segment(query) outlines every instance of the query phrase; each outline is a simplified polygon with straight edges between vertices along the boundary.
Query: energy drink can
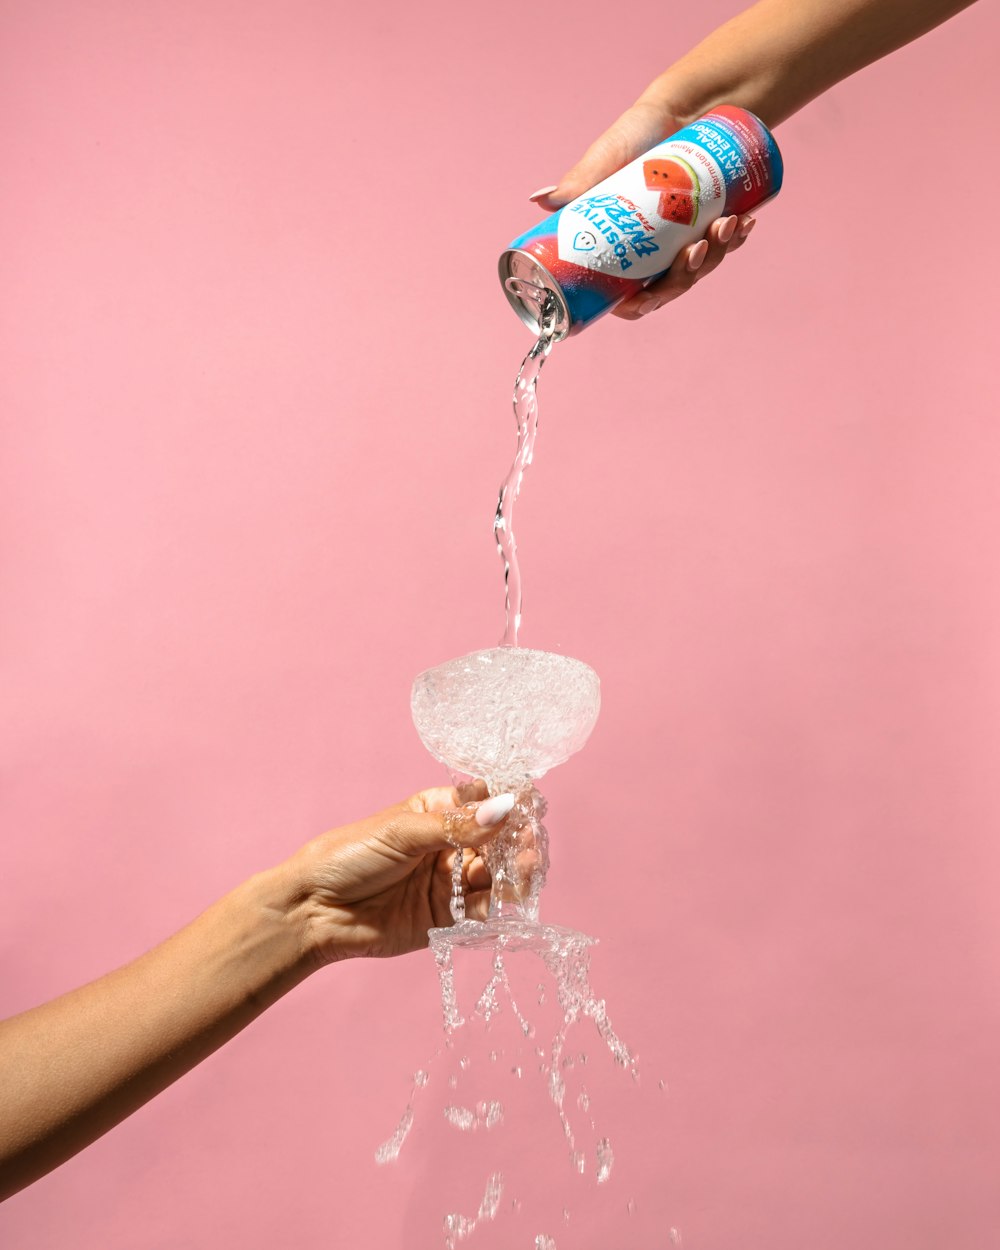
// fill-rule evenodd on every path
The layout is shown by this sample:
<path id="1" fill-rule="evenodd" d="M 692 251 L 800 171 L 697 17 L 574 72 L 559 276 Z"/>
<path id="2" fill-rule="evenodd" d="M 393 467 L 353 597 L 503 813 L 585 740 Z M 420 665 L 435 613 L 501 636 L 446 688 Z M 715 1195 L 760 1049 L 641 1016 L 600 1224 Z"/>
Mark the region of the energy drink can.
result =
<path id="1" fill-rule="evenodd" d="M 783 162 L 773 135 L 755 115 L 735 106 L 721 105 L 659 144 L 513 241 L 500 257 L 499 272 L 506 296 L 524 323 L 538 334 L 540 309 L 548 291 L 557 303 L 555 338 L 574 335 L 667 271 L 679 251 L 704 236 L 715 219 L 756 209 L 777 194 L 783 182 Z"/>

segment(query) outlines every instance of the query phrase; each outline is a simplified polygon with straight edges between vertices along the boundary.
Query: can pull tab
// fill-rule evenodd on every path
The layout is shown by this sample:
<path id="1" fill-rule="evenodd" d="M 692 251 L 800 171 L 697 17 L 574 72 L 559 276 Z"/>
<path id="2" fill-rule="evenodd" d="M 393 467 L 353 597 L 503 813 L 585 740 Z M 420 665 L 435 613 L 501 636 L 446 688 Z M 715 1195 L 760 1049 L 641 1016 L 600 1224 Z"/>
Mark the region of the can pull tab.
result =
<path id="1" fill-rule="evenodd" d="M 543 285 L 524 278 L 512 276 L 505 279 L 504 285 L 507 291 L 518 299 L 533 306 L 536 310 L 537 323 L 544 337 L 550 336 L 554 330 L 558 307 L 553 292 Z"/>

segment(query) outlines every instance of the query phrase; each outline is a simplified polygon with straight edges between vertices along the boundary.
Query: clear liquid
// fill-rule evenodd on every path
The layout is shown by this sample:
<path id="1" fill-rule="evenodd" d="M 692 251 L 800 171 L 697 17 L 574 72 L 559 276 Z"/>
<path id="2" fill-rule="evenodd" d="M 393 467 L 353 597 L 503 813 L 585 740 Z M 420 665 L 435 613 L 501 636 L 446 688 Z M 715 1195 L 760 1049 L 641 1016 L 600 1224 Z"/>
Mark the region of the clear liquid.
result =
<path id="1" fill-rule="evenodd" d="M 493 528 L 495 538 L 504 569 L 505 587 L 505 629 L 500 642 L 500 646 L 517 646 L 522 612 L 522 584 L 513 524 L 514 507 L 520 492 L 525 470 L 532 462 L 538 426 L 537 384 L 541 369 L 553 346 L 558 307 L 553 296 L 547 292 L 542 296 L 539 317 L 540 335 L 522 363 L 516 378 L 512 401 L 517 431 L 517 447 L 514 461 L 500 488 Z"/>
<path id="2" fill-rule="evenodd" d="M 440 984 L 446 1044 L 452 1047 L 455 1033 L 466 1024 L 456 992 L 454 970 L 454 951 L 469 947 L 493 950 L 492 975 L 476 1001 L 474 1012 L 489 1025 L 493 1016 L 507 1008 L 525 1039 L 535 1039 L 535 1028 L 515 1001 L 505 961 L 506 955 L 528 950 L 538 956 L 554 982 L 563 1021 L 546 1048 L 535 1048 L 549 1095 L 559 1117 L 571 1164 L 579 1172 L 585 1171 L 586 1159 L 577 1148 L 577 1136 L 567 1109 L 564 1071 L 577 1062 L 565 1052 L 569 1031 L 584 1018 L 592 1020 L 617 1065 L 638 1078 L 637 1061 L 611 1024 L 604 999 L 598 999 L 589 982 L 590 949 L 594 940 L 576 931 L 514 919 L 488 925 L 465 919 L 450 928 L 430 930 L 430 943 L 436 962 Z M 609 1140 L 602 1138 L 597 1147 L 597 1179 L 600 1184 L 609 1178 L 614 1157 Z M 584 1092 L 575 1105 L 589 1120 L 590 1100 Z M 467 1127 L 464 1118 L 461 1127 L 473 1128 L 479 1117 L 469 1114 Z"/>

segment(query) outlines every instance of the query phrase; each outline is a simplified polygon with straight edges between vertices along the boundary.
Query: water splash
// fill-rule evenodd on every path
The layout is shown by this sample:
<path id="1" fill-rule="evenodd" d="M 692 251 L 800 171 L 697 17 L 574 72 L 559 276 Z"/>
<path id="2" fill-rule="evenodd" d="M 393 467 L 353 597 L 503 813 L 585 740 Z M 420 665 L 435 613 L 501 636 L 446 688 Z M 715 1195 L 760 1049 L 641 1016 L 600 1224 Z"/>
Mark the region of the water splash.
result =
<path id="1" fill-rule="evenodd" d="M 453 1105 L 446 1106 L 443 1113 L 445 1118 L 453 1127 L 466 1132 L 483 1127 L 488 1130 L 493 1128 L 502 1121 L 504 1112 L 502 1103 L 497 1100 L 483 1100 L 478 1103 L 475 1109 Z"/>
<path id="2" fill-rule="evenodd" d="M 539 1070 L 560 1120 L 572 1168 L 581 1173 L 585 1168 L 584 1155 L 577 1149 L 576 1134 L 567 1108 L 564 1071 L 586 1063 L 586 1054 L 564 1054 L 572 1026 L 584 1019 L 592 1020 L 617 1065 L 637 1076 L 637 1060 L 613 1028 L 603 999 L 597 999 L 589 982 L 590 948 L 595 941 L 586 935 L 559 927 L 513 920 L 487 925 L 465 920 L 449 929 L 430 930 L 430 941 L 438 969 L 446 1044 L 452 1046 L 455 1032 L 467 1023 L 458 1005 L 454 973 L 454 950 L 479 944 L 493 951 L 490 977 L 477 999 L 475 1012 L 488 1026 L 501 1011 L 510 1011 L 523 1038 L 533 1039 L 536 1031 L 514 997 L 505 958 L 515 951 L 528 951 L 539 957 L 554 981 L 563 1019 L 547 1047 L 535 1046 Z M 614 1157 L 609 1140 L 603 1137 L 597 1147 L 597 1178 L 600 1183 L 609 1179 Z M 477 1119 L 463 1115 L 458 1107 L 450 1109 L 457 1114 L 450 1122 L 466 1131 L 474 1127 Z M 577 1100 L 578 1108 L 586 1114 L 591 1104 L 585 1091 Z"/>
<path id="3" fill-rule="evenodd" d="M 498 1212 L 503 1191 L 503 1174 L 495 1171 L 488 1179 L 484 1193 L 476 1217 L 468 1217 L 455 1212 L 444 1217 L 445 1239 L 446 1250 L 454 1250 L 458 1242 L 469 1237 L 482 1222 L 494 1220 Z"/>
<path id="4" fill-rule="evenodd" d="M 388 1140 L 381 1144 L 375 1152 L 376 1164 L 384 1165 L 397 1159 L 414 1122 L 414 1104 L 418 1091 L 424 1088 L 429 1080 L 429 1071 L 420 1068 L 414 1074 L 410 1097 L 395 1130 Z"/>

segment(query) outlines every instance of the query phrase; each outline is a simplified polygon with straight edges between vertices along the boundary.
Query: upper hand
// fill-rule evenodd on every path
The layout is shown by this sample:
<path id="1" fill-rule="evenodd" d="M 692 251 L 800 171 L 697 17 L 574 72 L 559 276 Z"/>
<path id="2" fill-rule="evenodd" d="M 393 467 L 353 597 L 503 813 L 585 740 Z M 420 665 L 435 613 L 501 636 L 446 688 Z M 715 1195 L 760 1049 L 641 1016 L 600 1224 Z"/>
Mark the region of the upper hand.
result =
<path id="1" fill-rule="evenodd" d="M 546 211 L 556 211 L 684 126 L 691 118 L 669 103 L 658 80 L 589 147 L 582 158 L 553 186 L 534 193 L 530 198 Z M 667 273 L 616 307 L 613 314 L 626 319 L 635 320 L 674 300 L 719 266 L 724 258 L 741 247 L 755 224 L 753 216 L 733 216 L 716 219 L 705 238 L 686 247 L 678 254 Z"/>

